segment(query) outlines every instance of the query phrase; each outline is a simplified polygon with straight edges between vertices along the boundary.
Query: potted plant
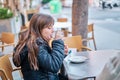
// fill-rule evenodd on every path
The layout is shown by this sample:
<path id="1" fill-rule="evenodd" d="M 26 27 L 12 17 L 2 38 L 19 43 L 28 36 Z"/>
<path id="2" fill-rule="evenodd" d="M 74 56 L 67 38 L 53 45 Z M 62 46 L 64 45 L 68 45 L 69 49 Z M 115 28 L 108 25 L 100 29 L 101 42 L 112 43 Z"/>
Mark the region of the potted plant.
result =
<path id="1" fill-rule="evenodd" d="M 6 8 L 0 7 L 0 19 L 7 19 L 13 17 L 13 13 L 10 9 Z"/>

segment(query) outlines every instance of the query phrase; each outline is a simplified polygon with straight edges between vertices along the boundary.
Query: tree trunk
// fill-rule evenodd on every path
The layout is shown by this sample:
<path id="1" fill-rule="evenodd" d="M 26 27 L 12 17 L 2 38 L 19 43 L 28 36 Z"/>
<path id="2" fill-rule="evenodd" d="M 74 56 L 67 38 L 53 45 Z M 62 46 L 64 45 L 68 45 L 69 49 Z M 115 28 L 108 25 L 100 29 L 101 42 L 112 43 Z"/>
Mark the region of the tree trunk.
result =
<path id="1" fill-rule="evenodd" d="M 72 9 L 72 33 L 73 37 L 75 35 L 81 35 L 82 37 L 82 38 L 86 39 L 87 37 L 87 32 L 88 18 L 88 0 L 73 0 Z M 82 44 L 87 45 L 86 41 L 85 43 Z"/>

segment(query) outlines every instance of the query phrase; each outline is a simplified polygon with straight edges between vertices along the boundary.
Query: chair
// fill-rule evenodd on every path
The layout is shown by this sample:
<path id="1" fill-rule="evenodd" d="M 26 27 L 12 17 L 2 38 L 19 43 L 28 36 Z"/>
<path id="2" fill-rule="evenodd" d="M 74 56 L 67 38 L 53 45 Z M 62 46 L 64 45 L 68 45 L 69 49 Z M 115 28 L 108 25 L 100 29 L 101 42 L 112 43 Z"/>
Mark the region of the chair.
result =
<path id="1" fill-rule="evenodd" d="M 24 25 L 26 26 L 22 26 L 20 31 L 28 29 L 28 26 Z"/>
<path id="2" fill-rule="evenodd" d="M 29 21 L 25 23 L 25 25 L 28 29 L 30 22 L 30 21 Z"/>
<path id="3" fill-rule="evenodd" d="M 4 51 L 4 47 L 8 46 L 12 46 L 10 45 L 14 46 L 16 44 L 14 43 L 15 35 L 13 33 L 7 32 L 2 32 L 1 35 L 1 39 L 2 45 L 0 45 L 0 48 L 2 48 L 2 53 Z"/>
<path id="4" fill-rule="evenodd" d="M 0 43 L 1 41 L 1 36 L 0 38 Z"/>
<path id="5" fill-rule="evenodd" d="M 86 47 L 82 45 L 82 39 L 80 35 L 76 36 L 66 37 L 64 39 L 64 43 L 68 45 L 69 48 L 77 48 L 77 51 L 82 51 L 82 49 L 85 49 L 91 51 L 91 49 Z"/>
<path id="6" fill-rule="evenodd" d="M 91 36 L 87 36 L 89 37 L 87 39 L 83 39 L 83 41 L 88 41 L 93 40 L 93 42 L 95 50 L 97 50 L 96 44 L 94 36 L 94 24 L 92 23 L 93 24 L 89 24 L 88 27 L 88 35 L 91 34 Z"/>
<path id="7" fill-rule="evenodd" d="M 7 55 L 3 55 L 5 56 L 0 57 L 0 75 L 2 79 L 3 80 L 13 80 L 12 72 L 18 70 L 22 70 L 19 68 L 14 68 L 13 70 L 11 63 L 9 59 L 11 55 L 9 54 Z"/>
<path id="8" fill-rule="evenodd" d="M 3 80 L 7 80 L 7 77 L 6 77 L 4 72 L 2 72 L 4 71 L 0 69 L 0 76 L 2 79 Z"/>
<path id="9" fill-rule="evenodd" d="M 64 37 L 67 37 L 69 33 L 70 34 L 71 34 L 70 30 L 69 32 L 67 28 L 63 28 L 61 29 L 64 33 Z M 68 21 L 67 18 L 57 18 L 57 22 L 67 22 Z"/>
<path id="10" fill-rule="evenodd" d="M 30 20 L 33 15 L 33 14 L 38 13 L 38 10 L 36 9 L 29 9 L 31 10 L 26 10 L 26 15 L 27 21 L 31 21 Z"/>
<path id="11" fill-rule="evenodd" d="M 60 22 L 67 22 L 67 18 L 57 18 L 57 21 Z"/>

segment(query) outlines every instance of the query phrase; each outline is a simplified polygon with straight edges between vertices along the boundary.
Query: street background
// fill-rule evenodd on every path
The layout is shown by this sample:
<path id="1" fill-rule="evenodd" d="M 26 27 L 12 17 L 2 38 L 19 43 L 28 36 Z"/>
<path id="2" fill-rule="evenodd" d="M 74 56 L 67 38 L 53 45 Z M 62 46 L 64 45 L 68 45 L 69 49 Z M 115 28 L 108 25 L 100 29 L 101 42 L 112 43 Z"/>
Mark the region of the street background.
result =
<path id="1" fill-rule="evenodd" d="M 118 7 L 119 8 L 105 9 L 104 10 L 98 7 L 90 7 L 89 10 L 89 17 L 88 21 L 91 22 L 92 22 L 96 25 L 94 25 L 95 31 L 95 36 L 97 48 L 98 50 L 109 49 L 120 49 L 120 16 L 119 12 L 120 14 L 120 8 Z"/>
<path id="2" fill-rule="evenodd" d="M 115 7 L 111 9 L 108 8 L 104 9 L 100 8 L 102 7 L 89 7 L 88 19 L 88 23 L 94 23 L 95 37 L 97 48 L 98 50 L 109 49 L 120 49 L 120 7 Z M 51 15 L 56 19 L 58 17 L 67 17 L 70 22 L 71 20 L 72 15 L 71 17 L 72 9 L 70 8 L 63 8 L 62 11 L 62 13 L 55 15 L 57 14 L 51 14 L 49 10 L 45 9 L 47 10 L 43 11 L 43 13 L 47 13 L 46 12 Z M 93 49 L 94 49 L 93 46 L 93 44 L 91 40 L 88 44 L 88 46 L 92 48 Z"/>
<path id="3" fill-rule="evenodd" d="M 88 23 L 94 23 L 94 30 L 95 38 L 97 49 L 98 50 L 103 50 L 120 49 L 120 7 L 117 7 L 110 9 L 109 8 L 103 9 L 101 7 L 97 7 L 91 6 L 88 11 L 89 12 L 88 15 Z M 41 7 L 40 9 L 40 13 L 42 13 L 49 14 L 53 16 L 55 20 L 59 17 L 67 17 L 70 22 L 72 21 L 72 14 L 71 16 L 72 12 L 72 8 L 71 7 L 65 8 L 62 9 L 61 13 L 57 14 L 51 14 L 50 10 L 49 8 L 45 8 Z M 7 47 L 6 49 L 5 47 L 5 52 L 3 53 L 7 54 L 5 53 L 10 53 L 11 50 L 11 52 L 13 51 L 13 47 Z M 92 41 L 91 40 L 88 44 L 88 47 L 92 48 L 94 50 Z M 17 73 L 12 74 L 18 77 L 15 78 L 19 78 L 20 76 L 19 77 Z"/>
<path id="4" fill-rule="evenodd" d="M 90 23 L 94 23 L 94 29 L 95 33 L 94 31 L 95 38 L 97 49 L 98 50 L 114 49 L 120 49 L 120 7 L 110 9 L 108 8 L 104 9 L 104 10 L 100 7 L 89 7 L 88 20 L 88 24 Z M 65 8 L 62 9 L 61 13 L 57 14 L 51 14 L 50 9 L 48 8 L 43 8 L 43 6 L 40 10 L 40 14 L 41 13 L 49 14 L 53 16 L 55 20 L 59 17 L 67 17 L 68 19 L 68 21 L 72 22 L 72 14 L 71 16 L 72 12 L 72 8 L 71 7 Z M 13 51 L 13 47 L 9 48 L 11 47 L 6 47 L 5 50 L 4 54 L 5 53 L 9 53 L 11 50 L 11 52 Z M 88 47 L 93 49 L 94 51 L 93 42 L 91 41 L 89 42 L 88 43 Z"/>

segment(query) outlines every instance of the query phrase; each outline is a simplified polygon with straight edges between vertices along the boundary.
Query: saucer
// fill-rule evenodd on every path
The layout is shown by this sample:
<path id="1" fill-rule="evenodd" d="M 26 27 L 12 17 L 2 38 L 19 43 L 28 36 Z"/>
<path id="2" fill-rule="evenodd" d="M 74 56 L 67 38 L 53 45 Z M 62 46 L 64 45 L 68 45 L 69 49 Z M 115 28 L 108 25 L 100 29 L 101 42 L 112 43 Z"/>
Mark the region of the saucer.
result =
<path id="1" fill-rule="evenodd" d="M 75 63 L 80 63 L 85 62 L 88 58 L 84 56 L 71 56 L 69 59 L 70 62 Z"/>

